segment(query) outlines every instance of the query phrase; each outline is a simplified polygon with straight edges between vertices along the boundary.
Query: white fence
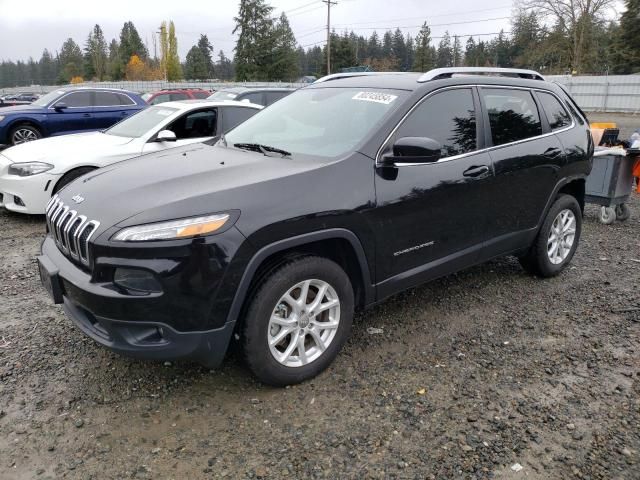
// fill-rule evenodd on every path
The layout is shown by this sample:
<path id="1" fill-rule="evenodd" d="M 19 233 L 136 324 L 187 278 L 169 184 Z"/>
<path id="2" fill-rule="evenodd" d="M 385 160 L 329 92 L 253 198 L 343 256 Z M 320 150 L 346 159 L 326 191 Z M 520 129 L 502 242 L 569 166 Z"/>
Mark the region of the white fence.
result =
<path id="1" fill-rule="evenodd" d="M 257 86 L 262 87 L 292 87 L 296 88 L 306 85 L 301 83 L 277 82 L 223 82 L 219 81 L 187 82 L 171 82 L 160 80 L 158 81 L 130 81 L 108 82 L 84 82 L 76 86 L 90 87 L 117 88 L 142 93 L 155 91 L 163 89 L 178 88 L 201 88 L 207 90 L 217 90 L 237 86 L 253 87 Z M 19 87 L 0 89 L 1 94 L 24 92 L 47 93 L 61 87 L 60 85 L 56 86 L 46 86 L 35 85 L 28 87 Z"/>
<path id="2" fill-rule="evenodd" d="M 620 75 L 616 76 L 548 76 L 547 79 L 564 84 L 583 110 L 591 111 L 640 113 L 640 75 Z M 124 81 L 120 82 L 85 82 L 81 86 L 89 86 L 119 88 L 143 93 L 168 88 L 201 88 L 209 90 L 218 90 L 225 87 L 239 86 L 301 87 L 307 84 L 298 83 L 254 82 L 241 83 L 227 82 L 176 82 L 154 81 Z M 23 91 L 32 91 L 36 93 L 45 93 L 60 87 L 56 86 L 33 86 L 7 89 L 3 89 L 1 93 L 11 93 Z"/>
<path id="3" fill-rule="evenodd" d="M 566 86 L 568 90 L 583 110 L 595 112 L 617 112 L 640 113 L 640 75 L 613 75 L 611 76 L 547 76 L 547 80 L 553 80 Z"/>

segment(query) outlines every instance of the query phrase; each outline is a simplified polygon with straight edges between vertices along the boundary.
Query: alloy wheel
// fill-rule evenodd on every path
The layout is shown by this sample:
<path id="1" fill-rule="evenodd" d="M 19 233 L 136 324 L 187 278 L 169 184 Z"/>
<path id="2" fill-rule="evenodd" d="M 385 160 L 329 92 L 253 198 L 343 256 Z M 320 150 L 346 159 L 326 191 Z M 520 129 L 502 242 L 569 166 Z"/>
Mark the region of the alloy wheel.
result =
<path id="1" fill-rule="evenodd" d="M 19 128 L 13 133 L 12 142 L 15 145 L 24 143 L 36 140 L 39 138 L 35 131 L 31 129 L 27 128 Z"/>
<path id="2" fill-rule="evenodd" d="M 557 215 L 552 224 L 547 243 L 547 252 L 550 262 L 555 265 L 561 264 L 568 256 L 574 243 L 576 231 L 576 220 L 575 215 L 571 209 L 564 209 Z"/>
<path id="3" fill-rule="evenodd" d="M 280 364 L 289 367 L 302 367 L 318 359 L 326 350 L 333 341 L 340 323 L 340 300 L 334 288 L 327 282 L 316 279 L 310 279 L 299 283 L 292 287 L 280 298 L 271 314 L 268 327 L 268 343 L 271 354 Z"/>

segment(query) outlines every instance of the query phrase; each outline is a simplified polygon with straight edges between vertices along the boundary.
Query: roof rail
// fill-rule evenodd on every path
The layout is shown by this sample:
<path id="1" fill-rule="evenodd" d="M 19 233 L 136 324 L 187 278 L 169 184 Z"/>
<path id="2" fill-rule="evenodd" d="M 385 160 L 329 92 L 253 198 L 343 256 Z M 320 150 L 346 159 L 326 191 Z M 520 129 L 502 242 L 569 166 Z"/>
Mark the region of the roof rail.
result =
<path id="1" fill-rule="evenodd" d="M 545 78 L 539 73 L 532 70 L 509 68 L 481 67 L 451 67 L 449 68 L 440 68 L 431 70 L 423 74 L 418 81 L 422 83 L 437 79 L 450 78 L 455 75 L 481 75 L 508 76 L 545 81 Z"/>
<path id="2" fill-rule="evenodd" d="M 394 75 L 405 74 L 408 72 L 347 72 L 343 73 L 339 73 L 327 75 L 320 78 L 312 83 L 321 83 L 334 80 L 346 78 L 365 76 L 382 75 Z"/>

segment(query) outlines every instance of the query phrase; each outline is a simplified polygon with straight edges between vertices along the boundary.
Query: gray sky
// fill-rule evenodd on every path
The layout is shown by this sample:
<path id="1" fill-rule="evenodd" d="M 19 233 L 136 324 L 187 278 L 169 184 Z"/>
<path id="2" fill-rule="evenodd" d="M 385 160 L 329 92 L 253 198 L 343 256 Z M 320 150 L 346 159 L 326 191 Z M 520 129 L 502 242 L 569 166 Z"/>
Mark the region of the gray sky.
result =
<path id="1" fill-rule="evenodd" d="M 176 26 L 180 56 L 182 60 L 201 32 L 207 34 L 217 53 L 221 48 L 230 57 L 234 49 L 233 19 L 238 9 L 239 0 L 156 0 L 152 1 L 114 0 L 97 2 L 84 0 L 31 0 L 27 2 L 15 0 L 0 0 L 0 59 L 26 59 L 30 56 L 39 59 L 43 49 L 58 50 L 66 38 L 71 37 L 83 47 L 89 32 L 95 23 L 100 24 L 108 41 L 118 36 L 124 22 L 132 20 L 153 56 L 153 36 L 162 20 L 173 20 Z M 338 0 L 338 5 L 332 8 L 332 24 L 338 32 L 348 29 L 367 36 L 376 28 L 379 33 L 398 27 L 415 35 L 424 20 L 431 26 L 433 38 L 440 36 L 447 30 L 453 35 L 461 35 L 493 33 L 503 29 L 508 32 L 510 28 L 509 17 L 512 11 L 512 0 L 460 0 L 452 1 L 420 0 Z M 299 44 L 305 46 L 317 43 L 321 46 L 326 34 L 326 5 L 319 0 L 270 0 L 275 16 L 286 11 Z"/>

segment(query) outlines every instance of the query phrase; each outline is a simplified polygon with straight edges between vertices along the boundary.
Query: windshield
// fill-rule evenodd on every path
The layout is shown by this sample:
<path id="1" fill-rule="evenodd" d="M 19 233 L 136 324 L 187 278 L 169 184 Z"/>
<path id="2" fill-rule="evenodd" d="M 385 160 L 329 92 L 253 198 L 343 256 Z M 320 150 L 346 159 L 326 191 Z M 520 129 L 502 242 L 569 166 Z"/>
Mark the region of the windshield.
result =
<path id="1" fill-rule="evenodd" d="M 227 90 L 221 90 L 216 92 L 208 97 L 209 100 L 216 100 L 220 101 L 229 100 L 233 100 L 237 97 L 240 92 L 236 92 Z"/>
<path id="2" fill-rule="evenodd" d="M 67 92 L 61 90 L 57 90 L 49 93 L 32 102 L 32 105 L 43 107 L 47 106 L 61 96 Z"/>
<path id="3" fill-rule="evenodd" d="M 296 154 L 302 154 L 327 157 L 339 156 L 353 150 L 373 129 L 387 115 L 399 105 L 407 92 L 391 90 L 379 90 L 347 88 L 316 88 L 300 90 L 280 100 L 240 125 L 226 135 L 227 145 L 250 143 L 276 148 Z"/>
<path id="4" fill-rule="evenodd" d="M 149 107 L 118 123 L 103 133 L 122 137 L 137 138 L 141 137 L 148 132 L 156 127 L 163 122 L 179 109 L 160 106 L 155 106 Z"/>

